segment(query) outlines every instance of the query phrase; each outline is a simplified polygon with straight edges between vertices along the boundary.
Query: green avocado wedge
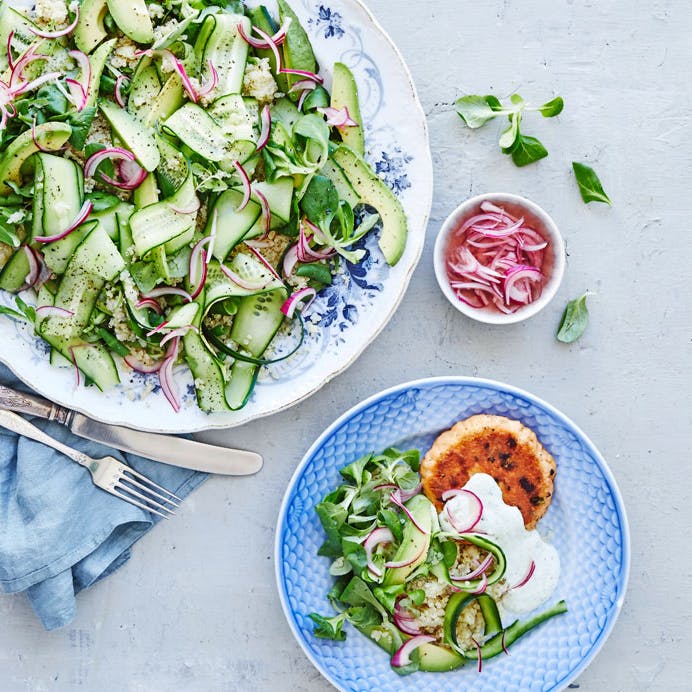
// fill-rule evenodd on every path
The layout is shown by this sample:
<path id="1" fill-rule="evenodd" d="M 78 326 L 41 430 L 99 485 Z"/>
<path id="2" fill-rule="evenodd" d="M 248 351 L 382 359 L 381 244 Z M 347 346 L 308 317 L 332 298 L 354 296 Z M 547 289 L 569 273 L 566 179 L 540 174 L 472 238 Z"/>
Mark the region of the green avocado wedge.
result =
<path id="1" fill-rule="evenodd" d="M 281 47 L 283 52 L 284 66 L 289 69 L 303 70 L 315 73 L 318 68 L 316 59 L 310 41 L 297 16 L 285 0 L 277 0 L 281 24 L 289 17 L 291 22 L 288 28 L 286 38 Z M 287 74 L 287 84 L 289 88 L 302 79 L 299 75 Z M 294 93 L 290 95 L 292 100 L 297 100 L 300 94 Z"/>
<path id="2" fill-rule="evenodd" d="M 89 53 L 105 39 L 109 36 L 104 25 L 104 20 L 108 10 L 108 5 L 107 0 L 83 0 L 80 6 L 80 14 L 77 26 L 74 32 L 74 39 L 77 47 L 85 53 Z"/>
<path id="3" fill-rule="evenodd" d="M 418 525 L 414 524 L 409 518 L 404 528 L 402 541 L 391 561 L 396 562 L 406 562 L 411 559 L 410 564 L 400 567 L 387 569 L 382 585 L 386 587 L 404 583 L 407 577 L 426 559 L 431 540 L 432 520 L 435 511 L 431 502 L 424 495 L 416 495 L 405 505 Z"/>
<path id="4" fill-rule="evenodd" d="M 28 158 L 40 150 L 54 151 L 60 149 L 67 141 L 71 135 L 73 129 L 67 123 L 55 122 L 48 122 L 36 126 L 34 133 L 30 130 L 25 131 L 12 141 L 0 158 L 0 196 L 5 196 L 11 193 L 11 188 L 5 183 L 12 182 L 21 186 L 22 180 L 22 167 Z"/>
<path id="5" fill-rule="evenodd" d="M 118 27 L 126 36 L 139 43 L 149 43 L 153 42 L 154 38 L 153 26 L 145 0 L 107 0 L 108 9 L 113 19 Z"/>
<path id="6" fill-rule="evenodd" d="M 338 109 L 346 107 L 351 118 L 358 124 L 350 127 L 345 127 L 340 130 L 342 141 L 361 157 L 364 153 L 364 134 L 360 109 L 357 84 L 351 71 L 345 64 L 338 62 L 334 64 L 333 83 L 331 95 L 331 107 Z"/>
<path id="7" fill-rule="evenodd" d="M 379 245 L 387 262 L 391 266 L 395 265 L 401 258 L 405 249 L 408 232 L 408 224 L 406 215 L 400 201 L 382 179 L 377 176 L 363 158 L 347 146 L 342 145 L 335 150 L 331 157 L 334 162 L 340 167 L 356 193 L 360 197 L 360 202 L 374 207 L 380 215 L 382 220 L 382 229 L 379 241 Z"/>

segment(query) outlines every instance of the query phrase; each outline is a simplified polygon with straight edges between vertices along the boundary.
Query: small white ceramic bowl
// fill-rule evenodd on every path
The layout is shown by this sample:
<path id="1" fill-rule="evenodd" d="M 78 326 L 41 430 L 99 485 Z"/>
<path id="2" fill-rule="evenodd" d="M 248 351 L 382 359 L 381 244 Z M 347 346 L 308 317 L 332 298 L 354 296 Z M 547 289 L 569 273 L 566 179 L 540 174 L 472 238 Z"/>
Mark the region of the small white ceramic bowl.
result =
<path id="1" fill-rule="evenodd" d="M 540 206 L 525 198 L 511 193 L 487 193 L 466 200 L 446 219 L 437 237 L 434 250 L 434 268 L 437 280 L 443 293 L 454 307 L 465 315 L 475 320 L 490 324 L 510 324 L 522 321 L 536 314 L 546 306 L 556 294 L 563 278 L 565 267 L 565 248 L 563 239 L 553 219 Z M 480 205 L 485 201 L 489 201 L 504 208 L 511 214 L 525 218 L 528 224 L 542 235 L 548 242 L 543 269 L 547 276 L 541 295 L 538 299 L 510 314 L 503 313 L 493 307 L 475 308 L 460 301 L 451 287 L 446 265 L 445 257 L 451 234 L 467 219 L 480 211 Z"/>

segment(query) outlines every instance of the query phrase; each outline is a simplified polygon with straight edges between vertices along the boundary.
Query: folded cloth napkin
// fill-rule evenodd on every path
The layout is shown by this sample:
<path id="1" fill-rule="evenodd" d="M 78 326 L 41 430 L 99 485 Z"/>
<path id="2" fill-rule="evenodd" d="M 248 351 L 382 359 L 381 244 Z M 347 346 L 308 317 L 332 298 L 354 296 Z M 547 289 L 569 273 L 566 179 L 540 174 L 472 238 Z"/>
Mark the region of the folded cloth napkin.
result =
<path id="1" fill-rule="evenodd" d="M 89 472 L 63 455 L 43 445 L 0 428 L 0 584 L 5 592 L 25 592 L 47 631 L 65 626 L 74 618 L 76 610 L 75 595 L 114 571 L 129 559 L 131 546 L 158 522 L 159 518 L 111 495 L 93 485 Z M 51 436 L 94 457 L 114 456 L 182 498 L 203 482 L 207 474 L 177 468 L 120 452 L 72 435 L 66 428 L 55 423 L 35 420 Z M 5 366 L 0 364 L 0 383 L 22 390 L 28 391 Z"/>

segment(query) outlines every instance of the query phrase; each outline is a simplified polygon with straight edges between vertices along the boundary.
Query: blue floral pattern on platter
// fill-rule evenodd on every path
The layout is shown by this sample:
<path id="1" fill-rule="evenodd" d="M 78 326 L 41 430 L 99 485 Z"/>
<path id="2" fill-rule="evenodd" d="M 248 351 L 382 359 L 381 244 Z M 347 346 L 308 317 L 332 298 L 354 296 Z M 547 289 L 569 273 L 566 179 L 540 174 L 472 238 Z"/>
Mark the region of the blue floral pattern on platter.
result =
<path id="1" fill-rule="evenodd" d="M 621 608 L 627 585 L 630 560 L 629 532 L 624 507 L 613 476 L 596 448 L 572 422 L 554 408 L 522 390 L 490 381 L 459 377 L 428 379 L 402 385 L 376 395 L 350 410 L 326 430 L 306 454 L 288 487 L 279 516 L 276 543 L 276 574 L 282 604 L 292 630 L 304 651 L 324 676 L 340 690 L 389 692 L 422 689 L 432 692 L 455 689 L 479 692 L 527 692 L 565 689 L 593 659 L 609 635 Z M 310 612 L 333 613 L 326 595 L 334 580 L 328 572 L 330 559 L 316 555 L 325 535 L 313 507 L 340 482 L 339 469 L 368 452 L 391 446 L 427 450 L 437 435 L 457 421 L 481 411 L 517 419 L 533 429 L 556 460 L 558 470 L 553 501 L 538 530 L 557 548 L 562 563 L 559 585 L 548 603 L 564 598 L 570 610 L 515 642 L 509 656 L 487 661 L 479 675 L 474 664 L 446 674 L 417 673 L 402 678 L 390 669 L 388 655 L 349 625 L 345 643 L 314 638 Z"/>
<path id="2" fill-rule="evenodd" d="M 356 266 L 343 262 L 332 286 L 322 291 L 306 316 L 308 331 L 304 346 L 287 361 L 263 368 L 249 404 L 240 411 L 208 416 L 197 409 L 190 372 L 184 366 L 176 370 L 176 381 L 184 403 L 179 414 L 174 413 L 161 393 L 156 376 L 141 376 L 121 366 L 122 385 L 104 394 L 84 386 L 75 389 L 70 369 L 49 366 L 49 350 L 43 341 L 34 337 L 30 329 L 0 317 L 0 337 L 4 344 L 0 356 L 16 374 L 44 395 L 103 421 L 162 432 L 190 432 L 217 427 L 230 427 L 286 408 L 310 395 L 351 364 L 386 324 L 400 301 L 423 249 L 425 228 L 432 200 L 432 168 L 425 119 L 407 70 L 395 47 L 359 0 L 332 0 L 320 3 L 313 0 L 289 0 L 308 34 L 329 87 L 331 65 L 338 60 L 349 65 L 356 79 L 366 137 L 366 159 L 401 200 L 409 221 L 409 237 L 404 255 L 396 267 L 388 267 L 377 244 L 377 228 L 362 243 L 366 258 Z M 294 337 L 278 338 L 277 352 L 285 351 Z M 405 148 L 401 144 L 401 131 L 407 132 Z M 11 305 L 11 297 L 3 295 L 0 301 Z M 251 7 L 262 0 L 247 0 Z"/>

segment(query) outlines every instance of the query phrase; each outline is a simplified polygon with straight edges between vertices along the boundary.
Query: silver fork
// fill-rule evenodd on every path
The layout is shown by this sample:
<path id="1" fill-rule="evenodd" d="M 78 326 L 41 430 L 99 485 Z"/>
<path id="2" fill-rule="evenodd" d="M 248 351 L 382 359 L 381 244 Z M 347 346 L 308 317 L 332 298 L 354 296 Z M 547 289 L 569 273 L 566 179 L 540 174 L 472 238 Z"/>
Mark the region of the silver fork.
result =
<path id="1" fill-rule="evenodd" d="M 95 459 L 56 440 L 22 417 L 9 411 L 0 409 L 0 426 L 53 448 L 62 453 L 88 470 L 95 485 L 105 491 L 127 502 L 165 518 L 172 516 L 182 500 L 177 496 L 111 456 Z"/>

